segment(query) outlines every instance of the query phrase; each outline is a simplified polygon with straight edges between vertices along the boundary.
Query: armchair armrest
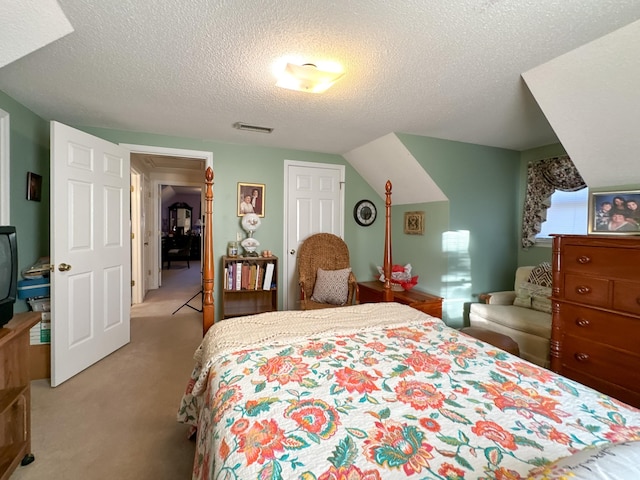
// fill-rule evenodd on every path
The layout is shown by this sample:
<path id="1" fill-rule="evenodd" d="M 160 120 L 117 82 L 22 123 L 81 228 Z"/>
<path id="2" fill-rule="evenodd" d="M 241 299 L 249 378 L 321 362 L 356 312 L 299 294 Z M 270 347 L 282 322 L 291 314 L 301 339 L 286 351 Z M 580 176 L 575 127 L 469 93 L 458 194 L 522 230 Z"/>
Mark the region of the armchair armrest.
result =
<path id="1" fill-rule="evenodd" d="M 500 291 L 498 292 L 493 292 L 489 294 L 484 294 L 484 300 L 486 304 L 501 305 L 512 305 L 516 297 L 516 291 Z"/>

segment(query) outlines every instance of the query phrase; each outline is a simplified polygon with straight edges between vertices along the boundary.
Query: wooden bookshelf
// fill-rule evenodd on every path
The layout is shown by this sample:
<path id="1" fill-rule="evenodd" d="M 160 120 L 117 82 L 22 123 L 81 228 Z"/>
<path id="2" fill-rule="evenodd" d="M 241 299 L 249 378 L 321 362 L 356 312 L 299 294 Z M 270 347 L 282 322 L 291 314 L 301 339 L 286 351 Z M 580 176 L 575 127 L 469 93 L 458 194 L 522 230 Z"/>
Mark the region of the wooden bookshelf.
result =
<path id="1" fill-rule="evenodd" d="M 274 256 L 268 257 L 232 257 L 222 256 L 222 319 L 268 312 L 277 310 L 278 304 L 278 258 Z M 272 269 L 271 279 L 266 286 L 265 282 L 265 275 L 268 269 Z M 268 267 L 270 263 L 273 267 Z"/>

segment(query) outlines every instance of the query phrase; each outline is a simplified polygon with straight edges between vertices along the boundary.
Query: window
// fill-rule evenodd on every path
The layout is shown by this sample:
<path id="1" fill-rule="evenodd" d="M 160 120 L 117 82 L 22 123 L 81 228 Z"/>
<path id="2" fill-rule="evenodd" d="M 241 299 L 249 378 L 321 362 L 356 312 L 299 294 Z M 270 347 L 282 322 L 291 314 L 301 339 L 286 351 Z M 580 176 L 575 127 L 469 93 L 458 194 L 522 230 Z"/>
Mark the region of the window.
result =
<path id="1" fill-rule="evenodd" d="M 551 206 L 546 210 L 547 216 L 546 220 L 542 223 L 540 233 L 536 235 L 536 241 L 549 242 L 551 233 L 562 234 L 587 234 L 588 212 L 588 189 L 584 188 L 573 192 L 568 192 L 557 190 L 551 195 Z"/>

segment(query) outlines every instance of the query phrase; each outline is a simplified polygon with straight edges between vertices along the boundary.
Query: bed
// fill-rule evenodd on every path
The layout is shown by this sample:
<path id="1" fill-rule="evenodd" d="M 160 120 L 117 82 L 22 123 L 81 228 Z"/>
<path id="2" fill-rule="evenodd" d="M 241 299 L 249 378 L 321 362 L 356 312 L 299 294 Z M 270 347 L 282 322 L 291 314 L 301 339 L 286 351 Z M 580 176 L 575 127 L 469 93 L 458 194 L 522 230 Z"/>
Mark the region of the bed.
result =
<path id="1" fill-rule="evenodd" d="M 439 319 L 393 302 L 306 311 L 274 312 L 217 322 L 203 317 L 206 334 L 196 352 L 194 369 L 179 408 L 178 419 L 196 431 L 196 451 L 192 479 L 241 479 L 364 480 L 404 478 L 429 479 L 640 478 L 640 411 L 616 400 L 452 329 Z M 390 213 L 391 185 L 387 184 L 384 269 L 391 267 Z M 211 175 L 208 171 L 205 244 L 211 235 Z"/>

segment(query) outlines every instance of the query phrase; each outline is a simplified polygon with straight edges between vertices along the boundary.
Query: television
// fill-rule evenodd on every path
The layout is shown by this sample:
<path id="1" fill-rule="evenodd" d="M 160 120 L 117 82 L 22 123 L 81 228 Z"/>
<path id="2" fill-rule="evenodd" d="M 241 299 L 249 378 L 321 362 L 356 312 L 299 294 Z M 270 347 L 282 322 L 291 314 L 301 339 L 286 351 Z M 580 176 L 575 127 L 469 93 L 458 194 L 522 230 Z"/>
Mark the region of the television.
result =
<path id="1" fill-rule="evenodd" d="M 13 316 L 14 305 L 17 297 L 18 266 L 16 229 L 12 226 L 0 226 L 0 328 L 11 320 Z"/>

